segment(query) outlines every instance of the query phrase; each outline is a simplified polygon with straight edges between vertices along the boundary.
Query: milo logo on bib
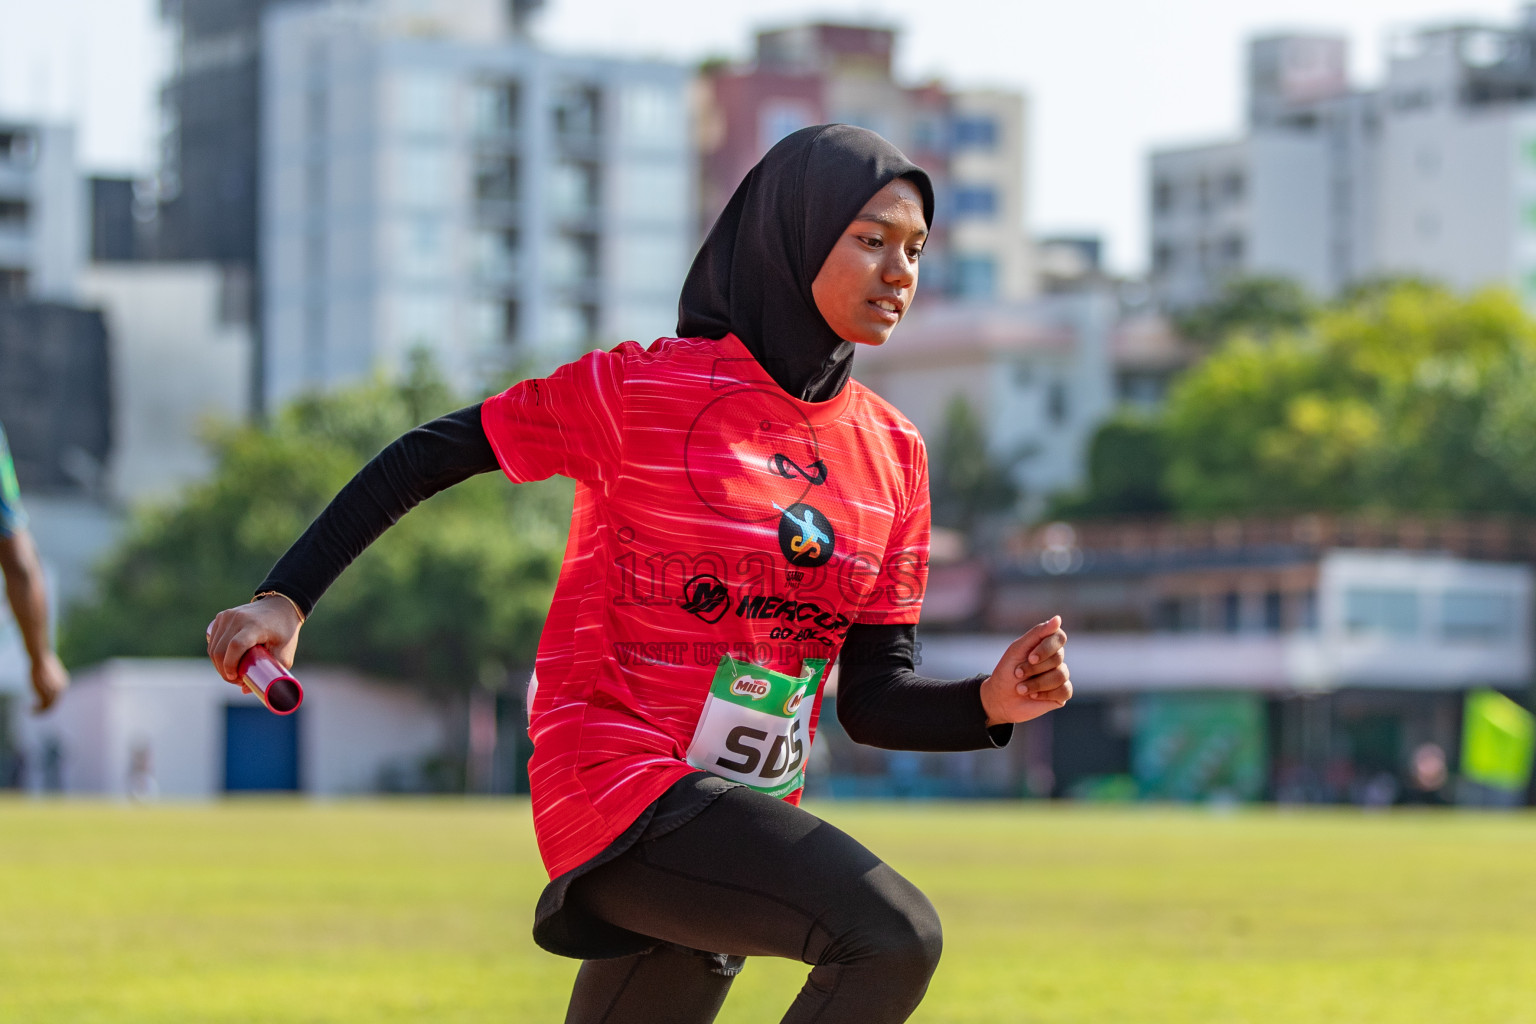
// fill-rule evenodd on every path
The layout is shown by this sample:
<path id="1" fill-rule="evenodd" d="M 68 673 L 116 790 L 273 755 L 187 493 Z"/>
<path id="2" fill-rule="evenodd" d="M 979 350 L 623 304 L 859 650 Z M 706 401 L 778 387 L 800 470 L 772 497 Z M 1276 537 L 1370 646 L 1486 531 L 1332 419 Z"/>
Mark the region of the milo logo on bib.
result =
<path id="1" fill-rule="evenodd" d="M 802 674 L 794 676 L 726 657 L 719 663 L 687 754 L 689 764 L 776 797 L 787 795 L 803 785 L 805 756 L 808 750 L 810 717 L 826 666 L 825 659 L 805 659 Z"/>
<path id="2" fill-rule="evenodd" d="M 759 700 L 767 695 L 772 687 L 767 683 L 749 675 L 743 675 L 733 681 L 730 688 L 732 695 L 749 697 L 754 700 Z"/>

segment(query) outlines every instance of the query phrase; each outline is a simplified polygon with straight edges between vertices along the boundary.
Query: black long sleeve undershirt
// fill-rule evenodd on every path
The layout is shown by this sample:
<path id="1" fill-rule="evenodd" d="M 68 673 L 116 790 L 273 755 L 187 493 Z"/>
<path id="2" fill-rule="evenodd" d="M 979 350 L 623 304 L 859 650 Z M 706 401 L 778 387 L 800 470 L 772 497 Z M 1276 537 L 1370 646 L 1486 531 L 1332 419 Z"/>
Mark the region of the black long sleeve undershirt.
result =
<path id="1" fill-rule="evenodd" d="M 988 672 L 961 680 L 928 679 L 915 674 L 916 626 L 855 624 L 849 628 L 840 658 L 836 707 L 838 719 L 851 739 L 863 744 L 890 749 L 921 751 L 962 751 L 1005 746 L 1011 737 L 1013 725 L 987 726 L 979 689 Z"/>
<path id="2" fill-rule="evenodd" d="M 482 427 L 479 403 L 416 427 L 386 447 L 356 474 L 274 566 L 256 592 L 276 591 L 292 599 L 307 617 L 342 571 L 402 515 L 432 495 L 473 476 L 498 469 L 498 461 Z M 983 749 L 1007 743 L 1012 726 L 987 728 L 978 690 L 985 675 L 954 681 L 923 678 L 914 673 L 915 626 L 854 624 L 848 629 L 839 667 L 838 719 L 856 742 L 892 749 L 947 751 Z"/>

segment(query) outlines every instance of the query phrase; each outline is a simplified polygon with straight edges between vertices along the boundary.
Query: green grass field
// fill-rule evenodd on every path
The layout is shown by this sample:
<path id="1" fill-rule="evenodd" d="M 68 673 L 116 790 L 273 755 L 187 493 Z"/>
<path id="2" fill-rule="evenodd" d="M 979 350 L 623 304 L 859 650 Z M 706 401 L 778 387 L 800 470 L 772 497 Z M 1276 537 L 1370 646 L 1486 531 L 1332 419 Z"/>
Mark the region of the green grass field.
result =
<path id="1" fill-rule="evenodd" d="M 1536 1022 L 1536 821 L 1528 815 L 1250 811 L 1226 813 L 1134 807 L 1114 810 L 1002 804 L 821 804 L 810 807 L 854 834 L 929 892 L 946 923 L 945 959 L 916 1021 L 929 1022 Z M 575 963 L 539 952 L 527 934 L 542 880 L 525 802 L 236 802 L 207 806 L 128 806 L 0 800 L 0 1021 L 124 1024 L 183 1022 L 559 1022 Z M 736 1024 L 777 1021 L 806 971 L 800 964 L 758 959 L 740 976 L 719 1020 Z"/>

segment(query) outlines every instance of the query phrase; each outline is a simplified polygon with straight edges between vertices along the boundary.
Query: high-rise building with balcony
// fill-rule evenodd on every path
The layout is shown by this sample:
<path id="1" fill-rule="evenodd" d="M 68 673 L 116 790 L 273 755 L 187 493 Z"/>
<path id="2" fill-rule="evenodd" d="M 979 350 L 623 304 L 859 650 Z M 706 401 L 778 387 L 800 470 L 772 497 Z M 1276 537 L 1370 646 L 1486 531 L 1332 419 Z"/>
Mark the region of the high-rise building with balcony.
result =
<path id="1" fill-rule="evenodd" d="M 1536 307 L 1536 4 L 1528 4 L 1516 25 L 1450 24 L 1405 31 L 1389 41 L 1385 80 L 1373 91 L 1350 86 L 1345 39 L 1326 35 L 1285 35 L 1255 39 L 1248 50 L 1248 131 L 1242 138 L 1208 145 L 1155 150 L 1150 156 L 1151 274 L 1164 303 L 1177 307 L 1208 301 L 1232 276 L 1262 274 L 1292 277 L 1323 297 L 1375 276 L 1410 275 L 1439 281 L 1458 289 L 1504 284 Z"/>
<path id="2" fill-rule="evenodd" d="M 1017 92 L 997 90 L 953 91 L 936 82 L 905 84 L 894 76 L 895 31 L 881 27 L 817 23 L 759 32 L 754 60 L 746 66 L 706 66 L 699 80 L 699 231 L 707 231 L 744 175 L 777 140 L 807 125 L 831 122 L 855 124 L 879 132 L 930 173 L 938 196 L 937 222 L 924 255 L 924 289 L 957 298 L 983 301 L 1024 299 L 1036 290 L 1034 262 L 1026 228 L 1025 97 Z"/>
<path id="3" fill-rule="evenodd" d="M 672 334 L 676 325 L 676 297 L 696 243 L 685 69 L 667 63 L 567 56 L 543 51 L 509 28 L 506 4 L 464 0 L 456 3 L 313 4 L 274 9 L 265 19 L 262 46 L 261 228 L 266 396 L 269 401 L 401 369 L 412 349 L 427 349 L 455 383 L 468 388 L 513 365 L 544 369 L 591 346 Z"/>
<path id="4" fill-rule="evenodd" d="M 1373 95 L 1352 90 L 1348 81 L 1346 40 L 1330 35 L 1284 35 L 1255 38 L 1248 49 L 1248 135 L 1229 142 L 1154 150 L 1151 156 L 1151 275 L 1165 304 L 1179 308 L 1210 300 L 1229 277 L 1269 274 L 1293 278 L 1317 295 L 1329 295 L 1371 273 L 1374 266 L 1375 136 L 1378 125 Z"/>

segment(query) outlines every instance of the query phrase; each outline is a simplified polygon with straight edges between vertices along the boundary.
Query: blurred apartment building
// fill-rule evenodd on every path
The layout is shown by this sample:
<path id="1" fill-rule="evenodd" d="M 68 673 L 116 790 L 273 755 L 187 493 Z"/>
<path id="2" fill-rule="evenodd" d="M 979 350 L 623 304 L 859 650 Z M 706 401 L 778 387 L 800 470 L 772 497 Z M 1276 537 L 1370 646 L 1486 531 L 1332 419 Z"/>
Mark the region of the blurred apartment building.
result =
<path id="1" fill-rule="evenodd" d="M 1326 297 L 1360 281 L 1383 275 L 1418 275 L 1464 290 L 1497 283 L 1515 288 L 1527 302 L 1536 302 L 1536 19 L 1536 5 L 1528 5 L 1516 26 L 1457 24 L 1409 31 L 1391 39 L 1384 81 L 1375 89 L 1358 89 L 1349 81 L 1347 41 L 1331 35 L 1280 35 L 1256 39 L 1249 45 L 1247 123 L 1243 138 L 1218 144 L 1155 150 L 1150 157 L 1151 273 L 1163 302 L 1177 308 L 1207 301 L 1232 275 L 1287 275 Z"/>
<path id="2" fill-rule="evenodd" d="M 200 431 L 210 420 L 239 421 L 246 417 L 251 339 L 241 277 L 215 264 L 147 262 L 143 210 L 134 181 L 85 177 L 76 165 L 70 126 L 11 121 L 0 124 L 0 349 L 0 420 L 7 432 L 34 537 L 48 574 L 56 613 L 90 590 L 90 569 L 121 535 L 127 505 L 163 497 L 207 472 L 209 458 Z M 9 614 L 0 615 L 0 695 L 26 691 L 25 658 Z"/>
<path id="3" fill-rule="evenodd" d="M 248 280 L 237 264 L 158 261 L 141 185 L 131 180 L 85 176 L 75 161 L 73 127 L 12 121 L 0 124 L 0 422 L 6 426 L 28 502 L 79 501 L 115 506 L 164 495 L 207 469 L 198 438 L 199 422 L 208 417 L 239 421 L 245 417 L 250 343 Z M 61 508 L 53 515 L 32 517 L 46 554 L 52 522 L 69 515 Z M 72 591 L 77 574 L 66 572 Z"/>
<path id="4" fill-rule="evenodd" d="M 1086 448 L 1094 429 L 1121 400 L 1156 402 L 1170 377 L 1194 357 L 1163 322 L 1147 315 L 1099 268 L 1096 239 L 1053 239 L 1048 295 L 1041 295 L 1042 268 L 1028 228 L 1026 96 L 1016 91 L 951 89 L 941 82 L 901 82 L 893 71 L 897 32 L 877 25 L 815 22 L 759 32 L 751 62 L 705 64 L 695 84 L 695 133 L 699 167 L 698 228 L 705 234 L 747 172 L 773 144 L 797 129 L 827 121 L 856 124 L 881 133 L 931 174 L 936 189 L 936 220 L 923 256 L 921 297 L 890 344 L 859 354 L 856 376 L 903 411 L 935 446 L 941 440 L 950 403 L 963 399 L 980 424 L 989 456 L 1019 486 L 1025 513 L 1040 509 L 1049 494 L 1081 484 Z"/>
<path id="5" fill-rule="evenodd" d="M 111 519 L 101 506 L 112 445 L 109 343 L 101 312 L 78 305 L 79 284 L 89 246 L 84 183 L 76 163 L 74 128 L 68 125 L 36 121 L 0 120 L 0 424 L 4 424 L 31 516 L 31 526 L 58 585 L 84 581 L 85 567 L 96 550 L 92 540 Z M 0 622 L 0 675 L 6 675 L 4 664 L 19 663 L 19 641 L 6 615 Z M 16 657 L 7 659 L 4 652 L 13 649 Z"/>
<path id="6" fill-rule="evenodd" d="M 1017 301 L 1036 291 L 1034 261 L 1026 230 L 1026 100 L 1018 91 L 948 89 L 940 82 L 906 84 L 894 78 L 893 61 L 897 32 L 884 27 L 813 23 L 757 33 L 754 60 L 746 66 L 706 65 L 697 84 L 696 136 L 699 153 L 699 232 L 706 233 L 745 174 L 773 144 L 794 131 L 813 124 L 839 122 L 865 126 L 890 140 L 934 177 L 939 218 L 923 257 L 924 289 L 963 299 Z"/>
<path id="7" fill-rule="evenodd" d="M 86 235 L 81 198 L 82 183 L 76 169 L 75 132 L 69 125 L 0 120 L 0 298 L 30 298 L 59 301 L 72 299 L 77 275 L 85 256 Z"/>
<path id="8" fill-rule="evenodd" d="M 45 492 L 96 487 L 96 472 L 90 465 L 102 461 L 109 447 L 105 439 L 107 361 L 101 319 L 73 306 L 88 244 L 83 204 L 84 185 L 76 165 L 74 129 L 66 125 L 0 120 L 0 422 L 6 426 L 21 477 Z"/>
<path id="9" fill-rule="evenodd" d="M 142 183 L 122 178 L 86 177 L 76 163 L 72 126 L 36 122 L 0 121 L 0 347 L 7 371 L 0 374 L 0 417 L 11 436 L 24 489 L 41 496 L 79 492 L 124 503 L 163 494 L 189 474 L 166 473 L 158 464 L 185 462 L 194 441 L 196 419 L 209 413 L 240 420 L 247 410 L 243 395 L 220 384 L 233 378 L 241 387 L 248 378 L 248 369 L 227 359 L 207 367 L 202 344 L 226 326 L 248 320 L 248 278 L 237 264 L 171 262 L 159 257 L 159 219 Z M 108 467 L 112 454 L 126 454 L 134 466 Z M 160 434 L 137 441 L 134 436 L 158 424 Z M 97 439 L 85 446 L 76 439 L 83 430 Z M 159 323 L 134 327 L 154 315 Z"/>
<path id="10" fill-rule="evenodd" d="M 261 239 L 265 401 L 401 370 L 412 349 L 428 349 L 456 386 L 470 389 L 509 369 L 546 370 L 593 345 L 668 335 L 676 328 L 675 302 L 695 241 L 686 69 L 662 62 L 564 56 L 540 50 L 517 31 L 509 4 L 487 0 L 426 3 L 379 0 L 366 3 L 311 3 L 273 9 L 262 25 Z"/>
<path id="11" fill-rule="evenodd" d="M 258 151 L 260 119 L 259 89 L 261 61 L 260 28 L 262 13 L 288 0 L 164 0 L 160 12 L 173 34 L 174 65 L 159 95 L 164 132 L 160 165 L 154 184 L 158 209 L 154 227 L 156 255 L 172 261 L 209 261 L 242 266 L 254 274 L 258 256 Z"/>
<path id="12" fill-rule="evenodd" d="M 159 166 L 151 179 L 140 183 L 93 183 L 93 215 L 101 241 L 96 259 L 117 261 L 127 259 L 210 265 L 219 276 L 249 282 L 251 338 L 240 380 L 247 390 L 242 400 L 245 413 L 262 411 L 260 306 L 254 290 L 259 287 L 258 188 L 259 83 L 262 54 L 258 43 L 262 13 L 287 0 L 162 0 L 159 12 L 173 36 L 173 66 L 159 93 L 162 133 Z M 124 214 L 140 213 L 132 238 L 123 237 Z"/>
<path id="13" fill-rule="evenodd" d="M 919 302 L 889 343 L 857 354 L 857 378 L 900 409 L 922 433 L 932 451 L 943 442 L 950 403 L 963 399 L 977 420 L 994 465 L 1007 468 L 1023 497 L 1021 509 L 1028 517 L 1039 513 L 1049 495 L 1083 485 L 1087 448 L 1097 427 L 1121 404 L 1145 405 L 1158 403 L 1172 378 L 1194 361 L 1199 353 L 1173 331 L 1166 319 L 1143 308 L 1128 307 L 1113 287 L 1081 287 L 1016 303 Z"/>

